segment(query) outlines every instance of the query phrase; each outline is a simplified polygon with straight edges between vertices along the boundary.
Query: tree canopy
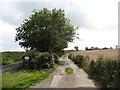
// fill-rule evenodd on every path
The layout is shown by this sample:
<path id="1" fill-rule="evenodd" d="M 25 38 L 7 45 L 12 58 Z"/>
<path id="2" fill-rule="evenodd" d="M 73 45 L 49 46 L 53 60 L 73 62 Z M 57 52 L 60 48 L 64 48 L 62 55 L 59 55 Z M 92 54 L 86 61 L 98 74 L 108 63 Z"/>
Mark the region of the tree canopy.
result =
<path id="1" fill-rule="evenodd" d="M 35 49 L 43 52 L 47 52 L 51 51 L 52 52 L 56 52 L 68 47 L 68 42 L 72 42 L 74 39 L 76 34 L 75 30 L 78 29 L 70 23 L 70 20 L 65 17 L 64 10 L 53 8 L 55 9 L 49 10 L 46 8 L 41 9 L 43 10 L 37 10 L 39 11 L 34 10 L 32 15 L 27 19 L 25 19 L 21 25 L 17 28 L 16 27 L 17 33 L 15 39 L 17 41 L 19 41 L 19 45 L 25 48 Z"/>

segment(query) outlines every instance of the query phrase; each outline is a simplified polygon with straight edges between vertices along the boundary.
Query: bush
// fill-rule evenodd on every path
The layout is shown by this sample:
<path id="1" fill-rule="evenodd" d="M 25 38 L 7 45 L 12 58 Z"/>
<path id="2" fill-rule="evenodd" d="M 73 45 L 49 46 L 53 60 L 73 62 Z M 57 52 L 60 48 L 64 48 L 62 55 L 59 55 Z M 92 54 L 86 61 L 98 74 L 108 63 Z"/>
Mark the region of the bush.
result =
<path id="1" fill-rule="evenodd" d="M 54 59 L 54 62 L 57 64 L 59 64 L 58 55 L 54 53 L 52 56 L 52 59 Z"/>
<path id="2" fill-rule="evenodd" d="M 103 86 L 103 87 L 112 88 L 120 88 L 120 59 L 118 58 L 108 58 L 100 56 L 98 57 L 96 61 L 92 60 L 93 61 L 90 61 L 88 56 L 80 55 L 74 55 L 70 54 L 69 57 L 72 61 L 80 67 L 82 67 L 88 74 L 89 75 L 94 79 L 99 81 Z"/>
<path id="3" fill-rule="evenodd" d="M 77 64 L 77 66 L 81 68 L 86 64 L 85 60 L 89 60 L 89 56 L 79 55 L 75 55 L 71 54 L 67 57 L 70 59 L 76 64 Z"/>
<path id="4" fill-rule="evenodd" d="M 54 67 L 55 62 L 57 65 L 58 61 L 58 58 L 56 54 L 51 54 L 47 52 L 43 53 L 36 53 L 34 58 L 30 61 L 26 62 L 24 60 L 23 64 L 23 68 L 30 69 L 38 69 L 36 70 L 42 69 L 46 69 Z"/>
<path id="5" fill-rule="evenodd" d="M 95 68 L 94 70 L 95 66 L 95 62 L 96 61 L 92 60 L 89 65 L 88 67 L 90 68 L 87 68 L 88 73 L 92 78 L 95 72 Z"/>
<path id="6" fill-rule="evenodd" d="M 119 72 L 120 67 L 120 63 L 118 61 L 120 60 L 115 60 L 112 58 L 107 58 L 99 57 L 96 62 L 91 61 L 89 68 L 89 73 L 87 73 L 95 79 L 95 80 L 99 80 L 103 86 L 103 87 L 112 88 L 120 88 L 120 84 L 119 86 L 120 80 L 119 75 L 120 77 L 120 70 Z"/>

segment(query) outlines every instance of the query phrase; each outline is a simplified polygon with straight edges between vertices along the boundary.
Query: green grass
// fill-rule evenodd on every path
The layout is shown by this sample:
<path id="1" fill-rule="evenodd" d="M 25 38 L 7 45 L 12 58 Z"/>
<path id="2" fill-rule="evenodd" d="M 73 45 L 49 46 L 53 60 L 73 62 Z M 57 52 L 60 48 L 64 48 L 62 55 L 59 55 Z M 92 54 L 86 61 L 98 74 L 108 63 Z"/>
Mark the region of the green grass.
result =
<path id="1" fill-rule="evenodd" d="M 18 69 L 19 68 L 11 70 L 10 70 L 3 73 L 2 78 L 3 82 L 2 83 L 2 88 L 26 88 L 32 85 L 33 85 L 38 82 L 43 80 L 48 77 L 49 73 L 50 73 L 58 66 L 56 65 L 55 64 L 54 69 L 50 68 L 51 69 L 38 70 L 40 71 L 36 70 L 34 70 L 30 71 L 32 70 Z"/>
<path id="2" fill-rule="evenodd" d="M 2 65 L 6 65 L 9 64 L 22 60 L 22 58 L 25 52 L 2 52 Z"/>
<path id="3" fill-rule="evenodd" d="M 0 73 L 0 90 L 2 89 L 2 73 Z"/>
<path id="4" fill-rule="evenodd" d="M 65 69 L 65 72 L 68 74 L 66 75 L 71 75 L 73 73 L 73 69 L 70 67 L 69 67 Z"/>

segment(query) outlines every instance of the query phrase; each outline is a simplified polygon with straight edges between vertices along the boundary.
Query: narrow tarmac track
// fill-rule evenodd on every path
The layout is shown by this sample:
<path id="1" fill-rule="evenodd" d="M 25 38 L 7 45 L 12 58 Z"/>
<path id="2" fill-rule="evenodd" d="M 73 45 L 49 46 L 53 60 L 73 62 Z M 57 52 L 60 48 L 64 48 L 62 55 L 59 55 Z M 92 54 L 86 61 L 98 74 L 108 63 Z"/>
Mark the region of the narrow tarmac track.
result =
<path id="1" fill-rule="evenodd" d="M 36 84 L 35 86 L 31 86 L 30 88 L 79 88 L 83 87 L 88 88 L 99 88 L 95 82 L 91 79 L 89 79 L 87 74 L 83 69 L 79 68 L 69 59 L 68 60 L 68 56 L 66 55 L 60 58 L 60 64 L 55 71 L 54 71 L 50 74 L 48 78 L 41 82 Z M 69 75 L 66 75 L 65 70 L 66 67 L 71 67 L 73 70 L 73 74 Z"/>

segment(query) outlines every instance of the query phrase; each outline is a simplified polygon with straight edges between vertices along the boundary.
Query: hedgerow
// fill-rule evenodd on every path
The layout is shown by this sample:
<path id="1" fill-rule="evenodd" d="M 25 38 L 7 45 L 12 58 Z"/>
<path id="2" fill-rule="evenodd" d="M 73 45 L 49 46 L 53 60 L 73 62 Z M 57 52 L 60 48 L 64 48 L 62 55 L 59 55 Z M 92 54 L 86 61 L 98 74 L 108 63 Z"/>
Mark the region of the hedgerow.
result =
<path id="1" fill-rule="evenodd" d="M 87 72 L 89 76 L 98 81 L 102 84 L 103 87 L 110 88 L 120 88 L 120 59 L 118 58 L 110 58 L 99 56 L 96 61 L 92 60 L 90 62 L 89 57 L 87 60 L 86 56 L 82 55 L 74 55 L 70 54 L 69 57 L 75 64 L 81 68 L 82 68 Z"/>
<path id="2" fill-rule="evenodd" d="M 57 65 L 58 63 L 58 56 L 55 54 L 53 54 L 46 52 L 42 53 L 36 53 L 34 56 L 34 58 L 33 56 L 31 60 L 26 62 L 27 61 L 23 61 L 23 66 L 22 67 L 26 69 L 38 69 L 36 70 L 42 69 L 46 69 L 54 67 L 55 62 Z"/>

